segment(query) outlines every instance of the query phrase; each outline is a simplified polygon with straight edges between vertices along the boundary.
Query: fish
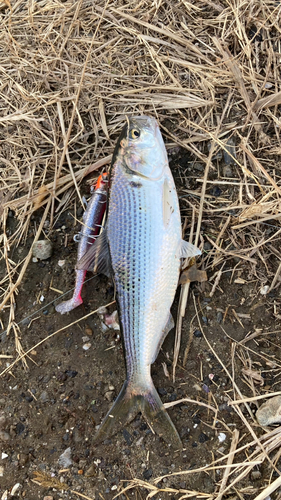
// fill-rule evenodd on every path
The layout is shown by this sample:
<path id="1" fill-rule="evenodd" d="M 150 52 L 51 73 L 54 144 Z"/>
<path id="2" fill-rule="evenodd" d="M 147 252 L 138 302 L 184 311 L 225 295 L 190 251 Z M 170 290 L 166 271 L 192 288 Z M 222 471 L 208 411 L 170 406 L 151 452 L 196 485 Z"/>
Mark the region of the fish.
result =
<path id="1" fill-rule="evenodd" d="M 101 223 L 106 209 L 107 191 L 107 174 L 105 172 L 99 176 L 92 196 L 83 215 L 83 222 L 81 232 L 79 235 L 79 240 L 77 256 L 77 262 L 83 257 L 90 245 L 92 245 L 100 230 Z M 81 293 L 85 279 L 86 271 L 76 269 L 76 279 L 74 292 L 72 298 L 59 304 L 55 307 L 56 311 L 62 314 L 69 312 L 83 303 Z"/>
<path id="2" fill-rule="evenodd" d="M 157 122 L 153 117 L 139 116 L 128 118 L 128 122 L 123 128 L 115 148 L 109 174 L 110 187 L 106 217 L 105 229 L 78 264 L 78 268 L 91 269 L 95 272 L 102 272 L 114 278 L 120 327 L 125 353 L 126 379 L 116 400 L 99 427 L 93 442 L 100 442 L 122 429 L 141 411 L 152 431 L 176 448 L 181 448 L 182 444 L 178 433 L 157 392 L 151 376 L 151 366 L 157 357 L 162 344 L 167 334 L 175 325 L 170 312 L 178 283 L 182 258 L 192 257 L 201 254 L 199 249 L 182 239 L 181 221 L 178 198 L 175 185 L 168 161 L 165 145 Z"/>

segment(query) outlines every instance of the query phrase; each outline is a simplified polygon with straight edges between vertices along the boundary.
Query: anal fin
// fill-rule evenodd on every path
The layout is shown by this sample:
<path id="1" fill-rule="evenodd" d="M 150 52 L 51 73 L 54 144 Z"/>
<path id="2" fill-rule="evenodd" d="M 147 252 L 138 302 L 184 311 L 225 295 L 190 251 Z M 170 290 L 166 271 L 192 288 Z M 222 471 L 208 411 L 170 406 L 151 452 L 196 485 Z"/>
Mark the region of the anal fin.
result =
<path id="1" fill-rule="evenodd" d="M 201 253 L 200 249 L 191 243 L 184 240 L 181 240 L 178 249 L 177 256 L 180 258 L 189 258 L 201 255 Z"/>

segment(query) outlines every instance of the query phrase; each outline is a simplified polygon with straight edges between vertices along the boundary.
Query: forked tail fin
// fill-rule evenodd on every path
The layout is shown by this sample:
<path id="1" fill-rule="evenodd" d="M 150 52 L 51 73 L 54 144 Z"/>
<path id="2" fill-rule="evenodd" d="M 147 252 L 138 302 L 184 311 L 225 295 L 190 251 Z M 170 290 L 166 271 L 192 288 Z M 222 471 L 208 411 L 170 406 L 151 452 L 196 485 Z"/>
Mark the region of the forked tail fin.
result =
<path id="1" fill-rule="evenodd" d="M 162 402 L 152 382 L 145 394 L 138 394 L 135 387 L 130 387 L 126 380 L 115 402 L 101 424 L 94 438 L 94 442 L 99 442 L 104 440 L 117 432 L 121 429 L 135 417 L 138 412 L 141 412 L 151 429 L 165 440 L 169 444 L 174 448 L 182 448 L 182 444 L 179 435 Z"/>

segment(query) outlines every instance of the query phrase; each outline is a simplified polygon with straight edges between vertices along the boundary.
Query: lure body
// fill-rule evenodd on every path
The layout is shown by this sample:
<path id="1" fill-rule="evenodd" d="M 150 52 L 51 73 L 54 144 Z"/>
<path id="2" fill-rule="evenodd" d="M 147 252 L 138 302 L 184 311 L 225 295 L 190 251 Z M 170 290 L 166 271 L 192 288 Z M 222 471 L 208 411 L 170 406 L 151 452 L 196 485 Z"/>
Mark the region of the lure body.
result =
<path id="1" fill-rule="evenodd" d="M 98 179 L 94 192 L 88 204 L 83 216 L 83 221 L 79 240 L 77 256 L 77 262 L 80 260 L 94 242 L 96 237 L 99 233 L 101 224 L 106 207 L 107 189 L 107 174 L 101 174 Z M 85 270 L 76 270 L 76 279 L 74 292 L 72 298 L 57 305 L 55 309 L 62 314 L 69 312 L 84 302 L 81 295 L 82 288 L 85 280 L 86 272 Z"/>

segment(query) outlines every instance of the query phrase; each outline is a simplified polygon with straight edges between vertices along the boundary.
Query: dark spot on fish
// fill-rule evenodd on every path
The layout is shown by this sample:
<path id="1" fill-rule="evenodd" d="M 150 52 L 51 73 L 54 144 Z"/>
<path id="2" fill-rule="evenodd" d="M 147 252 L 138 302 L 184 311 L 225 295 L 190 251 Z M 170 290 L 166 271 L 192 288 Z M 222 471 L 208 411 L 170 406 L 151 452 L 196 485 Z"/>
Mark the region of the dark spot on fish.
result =
<path id="1" fill-rule="evenodd" d="M 138 188 L 142 187 L 142 183 L 140 182 L 131 181 L 130 184 L 132 187 Z"/>

